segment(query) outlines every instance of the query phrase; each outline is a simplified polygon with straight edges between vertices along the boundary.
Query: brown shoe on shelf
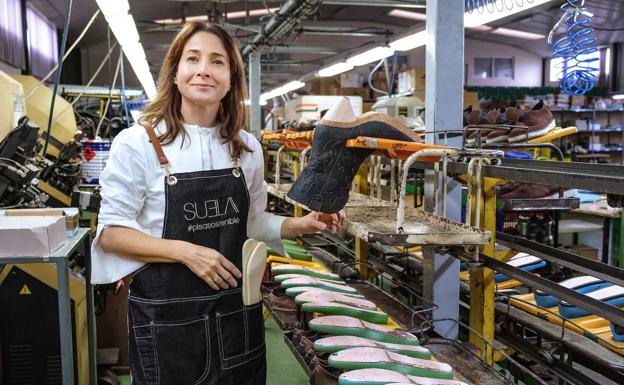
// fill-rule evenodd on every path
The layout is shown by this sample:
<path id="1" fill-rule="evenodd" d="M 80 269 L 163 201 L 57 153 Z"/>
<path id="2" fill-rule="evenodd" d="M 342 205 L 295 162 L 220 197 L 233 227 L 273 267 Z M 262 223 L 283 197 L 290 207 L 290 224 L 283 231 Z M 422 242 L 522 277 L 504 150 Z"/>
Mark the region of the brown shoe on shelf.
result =
<path id="1" fill-rule="evenodd" d="M 513 143 L 526 141 L 546 134 L 557 126 L 554 117 L 549 109 L 544 105 L 543 101 L 541 101 L 533 107 L 524 117 L 523 123 L 528 127 L 526 128 L 514 128 L 509 134 L 509 142 Z"/>
<path id="2" fill-rule="evenodd" d="M 464 127 L 468 125 L 468 117 L 473 110 L 473 109 L 472 105 L 469 105 L 463 112 L 463 125 Z"/>
<path id="3" fill-rule="evenodd" d="M 498 198 L 503 199 L 539 199 L 544 198 L 557 197 L 559 192 L 559 188 L 555 186 L 548 185 L 534 184 L 521 184 L 521 185 L 510 191 L 506 193 L 499 195 Z"/>
<path id="4" fill-rule="evenodd" d="M 488 144 L 496 143 L 507 142 L 509 135 L 509 129 L 492 129 L 490 132 L 484 133 L 482 141 Z M 488 124 L 495 125 L 500 125 L 507 124 L 508 120 L 505 108 L 498 109 L 492 110 L 487 113 L 487 120 Z"/>

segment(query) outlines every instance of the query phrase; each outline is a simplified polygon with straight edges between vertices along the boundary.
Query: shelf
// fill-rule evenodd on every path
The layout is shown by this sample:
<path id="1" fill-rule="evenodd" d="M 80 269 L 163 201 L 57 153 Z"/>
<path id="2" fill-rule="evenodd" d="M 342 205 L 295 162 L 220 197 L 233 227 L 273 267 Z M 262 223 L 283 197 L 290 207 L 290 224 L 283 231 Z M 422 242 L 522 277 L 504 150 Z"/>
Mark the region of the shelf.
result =
<path id="1" fill-rule="evenodd" d="M 556 112 L 561 113 L 574 113 L 593 112 L 624 112 L 624 109 L 599 109 L 583 108 L 579 108 L 577 109 L 549 109 L 552 113 Z"/>
<path id="2" fill-rule="evenodd" d="M 579 198 L 543 198 L 541 199 L 512 199 L 502 200 L 503 204 L 503 210 L 510 212 L 544 211 L 565 211 L 580 208 L 580 202 Z"/>
<path id="3" fill-rule="evenodd" d="M 624 129 L 599 129 L 597 130 L 579 130 L 576 132 L 581 133 L 620 133 L 624 131 Z"/>

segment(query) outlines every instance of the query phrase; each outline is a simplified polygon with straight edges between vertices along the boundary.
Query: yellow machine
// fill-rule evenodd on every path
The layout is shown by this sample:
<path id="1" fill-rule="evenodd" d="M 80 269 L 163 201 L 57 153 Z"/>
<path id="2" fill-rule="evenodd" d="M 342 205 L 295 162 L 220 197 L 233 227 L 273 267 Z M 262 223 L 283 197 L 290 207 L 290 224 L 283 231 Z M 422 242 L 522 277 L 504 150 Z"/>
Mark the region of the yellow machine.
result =
<path id="1" fill-rule="evenodd" d="M 24 103 L 24 93 L 22 84 L 17 81 L 5 73 L 0 70 L 0 141 L 5 138 L 8 133 L 16 126 L 19 118 L 26 114 Z"/>
<path id="2" fill-rule="evenodd" d="M 78 129 L 73 109 L 70 103 L 58 95 L 56 97 L 53 122 L 50 141 L 48 147 L 48 154 L 55 157 L 58 156 L 62 147 L 73 139 Z M 25 102 L 29 117 L 33 121 L 41 128 L 42 142 L 45 141 L 45 133 L 47 132 L 49 113 L 52 95 L 52 90 L 46 86 L 41 86 Z M 29 95 L 39 84 L 39 80 L 31 76 L 25 76 L 18 75 L 13 76 L 23 87 L 25 95 Z"/>

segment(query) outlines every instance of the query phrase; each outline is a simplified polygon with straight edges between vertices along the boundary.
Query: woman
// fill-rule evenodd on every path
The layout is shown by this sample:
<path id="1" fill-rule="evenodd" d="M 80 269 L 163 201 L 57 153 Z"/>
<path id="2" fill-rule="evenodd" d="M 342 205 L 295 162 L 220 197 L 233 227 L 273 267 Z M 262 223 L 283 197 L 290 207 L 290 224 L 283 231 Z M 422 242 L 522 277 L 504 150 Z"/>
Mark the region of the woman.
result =
<path id="1" fill-rule="evenodd" d="M 246 85 L 241 58 L 233 38 L 219 26 L 189 22 L 177 33 L 167 54 L 161 71 L 157 96 L 147 107 L 141 123 L 121 132 L 114 140 L 107 166 L 101 175 L 102 199 L 97 236 L 93 244 L 93 283 L 113 282 L 131 273 L 133 278 L 129 288 L 129 360 L 134 384 L 171 384 L 251 385 L 264 384 L 266 371 L 263 322 L 261 303 L 244 307 L 241 297 L 241 248 L 247 237 L 268 242 L 335 227 L 339 217 L 312 213 L 302 218 L 283 218 L 265 212 L 267 196 L 263 176 L 262 148 L 253 136 L 242 129 L 246 126 L 245 111 Z"/>

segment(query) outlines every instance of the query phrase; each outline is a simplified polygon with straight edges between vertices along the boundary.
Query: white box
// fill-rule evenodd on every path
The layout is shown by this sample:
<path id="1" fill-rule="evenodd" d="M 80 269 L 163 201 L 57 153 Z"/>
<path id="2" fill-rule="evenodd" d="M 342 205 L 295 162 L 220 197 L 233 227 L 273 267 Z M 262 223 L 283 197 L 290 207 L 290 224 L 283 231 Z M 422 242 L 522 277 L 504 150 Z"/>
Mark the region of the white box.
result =
<path id="1" fill-rule="evenodd" d="M 2 216 L 0 219 L 0 257 L 29 256 L 46 256 L 51 254 L 66 241 L 67 237 L 65 221 L 65 216 Z"/>

